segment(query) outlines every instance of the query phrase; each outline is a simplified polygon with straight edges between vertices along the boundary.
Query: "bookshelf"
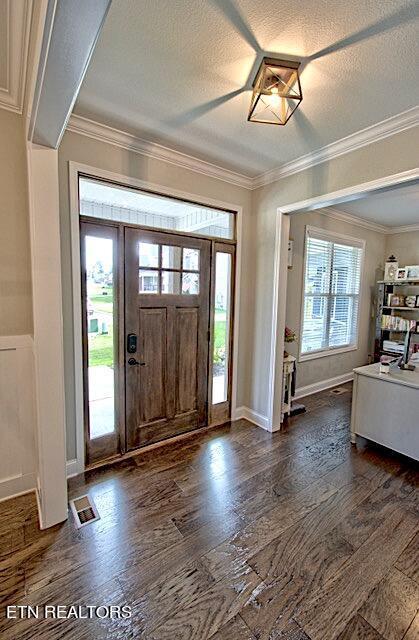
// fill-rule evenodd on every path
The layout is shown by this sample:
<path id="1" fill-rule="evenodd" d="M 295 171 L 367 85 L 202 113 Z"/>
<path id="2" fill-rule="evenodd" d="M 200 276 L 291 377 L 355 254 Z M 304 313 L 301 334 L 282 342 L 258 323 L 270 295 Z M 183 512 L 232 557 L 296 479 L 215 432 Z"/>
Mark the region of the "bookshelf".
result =
<path id="1" fill-rule="evenodd" d="M 409 322 L 416 322 L 416 330 L 419 331 L 419 307 L 399 306 L 388 304 L 389 295 L 392 294 L 402 296 L 412 295 L 419 296 L 419 280 L 386 281 L 382 280 L 377 282 L 375 330 L 374 361 L 379 362 L 381 355 L 392 355 L 396 356 L 401 355 L 399 351 L 384 348 L 384 342 L 390 341 L 399 343 L 403 341 L 408 329 L 407 327 L 400 328 L 382 327 L 386 323 L 399 323 L 398 319 L 390 320 L 391 317 L 400 318 Z M 383 319 L 383 316 L 389 316 L 389 320 Z"/>

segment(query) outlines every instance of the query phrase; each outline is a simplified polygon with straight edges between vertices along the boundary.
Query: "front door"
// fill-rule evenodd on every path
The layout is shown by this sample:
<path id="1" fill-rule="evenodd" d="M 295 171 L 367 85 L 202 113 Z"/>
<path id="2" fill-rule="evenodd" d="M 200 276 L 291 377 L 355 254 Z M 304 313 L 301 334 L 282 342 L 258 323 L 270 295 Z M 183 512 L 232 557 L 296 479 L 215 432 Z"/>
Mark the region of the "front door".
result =
<path id="1" fill-rule="evenodd" d="M 207 425 L 208 356 L 209 334 L 210 241 L 158 232 L 125 227 L 125 335 L 126 417 L 126 448 L 133 449 Z"/>

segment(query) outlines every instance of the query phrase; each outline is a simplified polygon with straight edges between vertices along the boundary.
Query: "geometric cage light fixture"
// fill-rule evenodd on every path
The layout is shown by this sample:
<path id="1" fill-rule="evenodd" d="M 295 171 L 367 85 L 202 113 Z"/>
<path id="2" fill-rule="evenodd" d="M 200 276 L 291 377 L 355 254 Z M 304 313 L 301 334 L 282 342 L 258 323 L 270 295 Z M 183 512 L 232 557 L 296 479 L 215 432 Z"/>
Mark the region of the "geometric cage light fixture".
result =
<path id="1" fill-rule="evenodd" d="M 299 105 L 302 100 L 302 94 L 298 70 L 301 62 L 264 57 L 254 80 L 252 97 L 247 121 L 281 125 L 285 125 Z"/>

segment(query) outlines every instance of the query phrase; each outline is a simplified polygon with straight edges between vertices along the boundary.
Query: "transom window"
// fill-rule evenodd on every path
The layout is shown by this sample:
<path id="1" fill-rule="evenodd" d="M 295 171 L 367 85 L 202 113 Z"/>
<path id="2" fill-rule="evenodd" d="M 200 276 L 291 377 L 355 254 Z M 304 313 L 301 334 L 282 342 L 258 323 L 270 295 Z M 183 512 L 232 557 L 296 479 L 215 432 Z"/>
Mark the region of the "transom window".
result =
<path id="1" fill-rule="evenodd" d="M 102 182 L 96 179 L 81 176 L 79 182 L 80 215 L 132 224 L 147 227 L 177 232 L 183 232 L 223 239 L 235 239 L 235 214 L 231 211 L 227 211 L 140 190 L 135 188 Z"/>
<path id="2" fill-rule="evenodd" d="M 301 360 L 357 348 L 359 316 L 359 303 L 361 272 L 364 246 L 363 240 L 332 234 L 326 231 L 306 226 L 303 302 L 302 309 L 300 355 Z"/>
<path id="3" fill-rule="evenodd" d="M 199 294 L 200 250 L 196 248 L 139 242 L 139 294 L 152 294 L 195 295 Z"/>

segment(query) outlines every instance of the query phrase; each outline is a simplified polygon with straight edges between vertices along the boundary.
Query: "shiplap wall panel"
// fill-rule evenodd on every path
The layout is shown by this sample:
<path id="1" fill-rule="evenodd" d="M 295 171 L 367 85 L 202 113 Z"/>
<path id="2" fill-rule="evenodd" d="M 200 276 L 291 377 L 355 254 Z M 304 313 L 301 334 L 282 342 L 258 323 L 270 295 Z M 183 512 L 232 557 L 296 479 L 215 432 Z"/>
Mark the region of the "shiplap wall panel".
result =
<path id="1" fill-rule="evenodd" d="M 0 337 L 0 500 L 10 497 L 15 494 L 35 488 L 36 484 L 36 449 L 35 445 L 36 429 L 34 405 L 34 362 L 32 341 L 29 336 Z"/>

